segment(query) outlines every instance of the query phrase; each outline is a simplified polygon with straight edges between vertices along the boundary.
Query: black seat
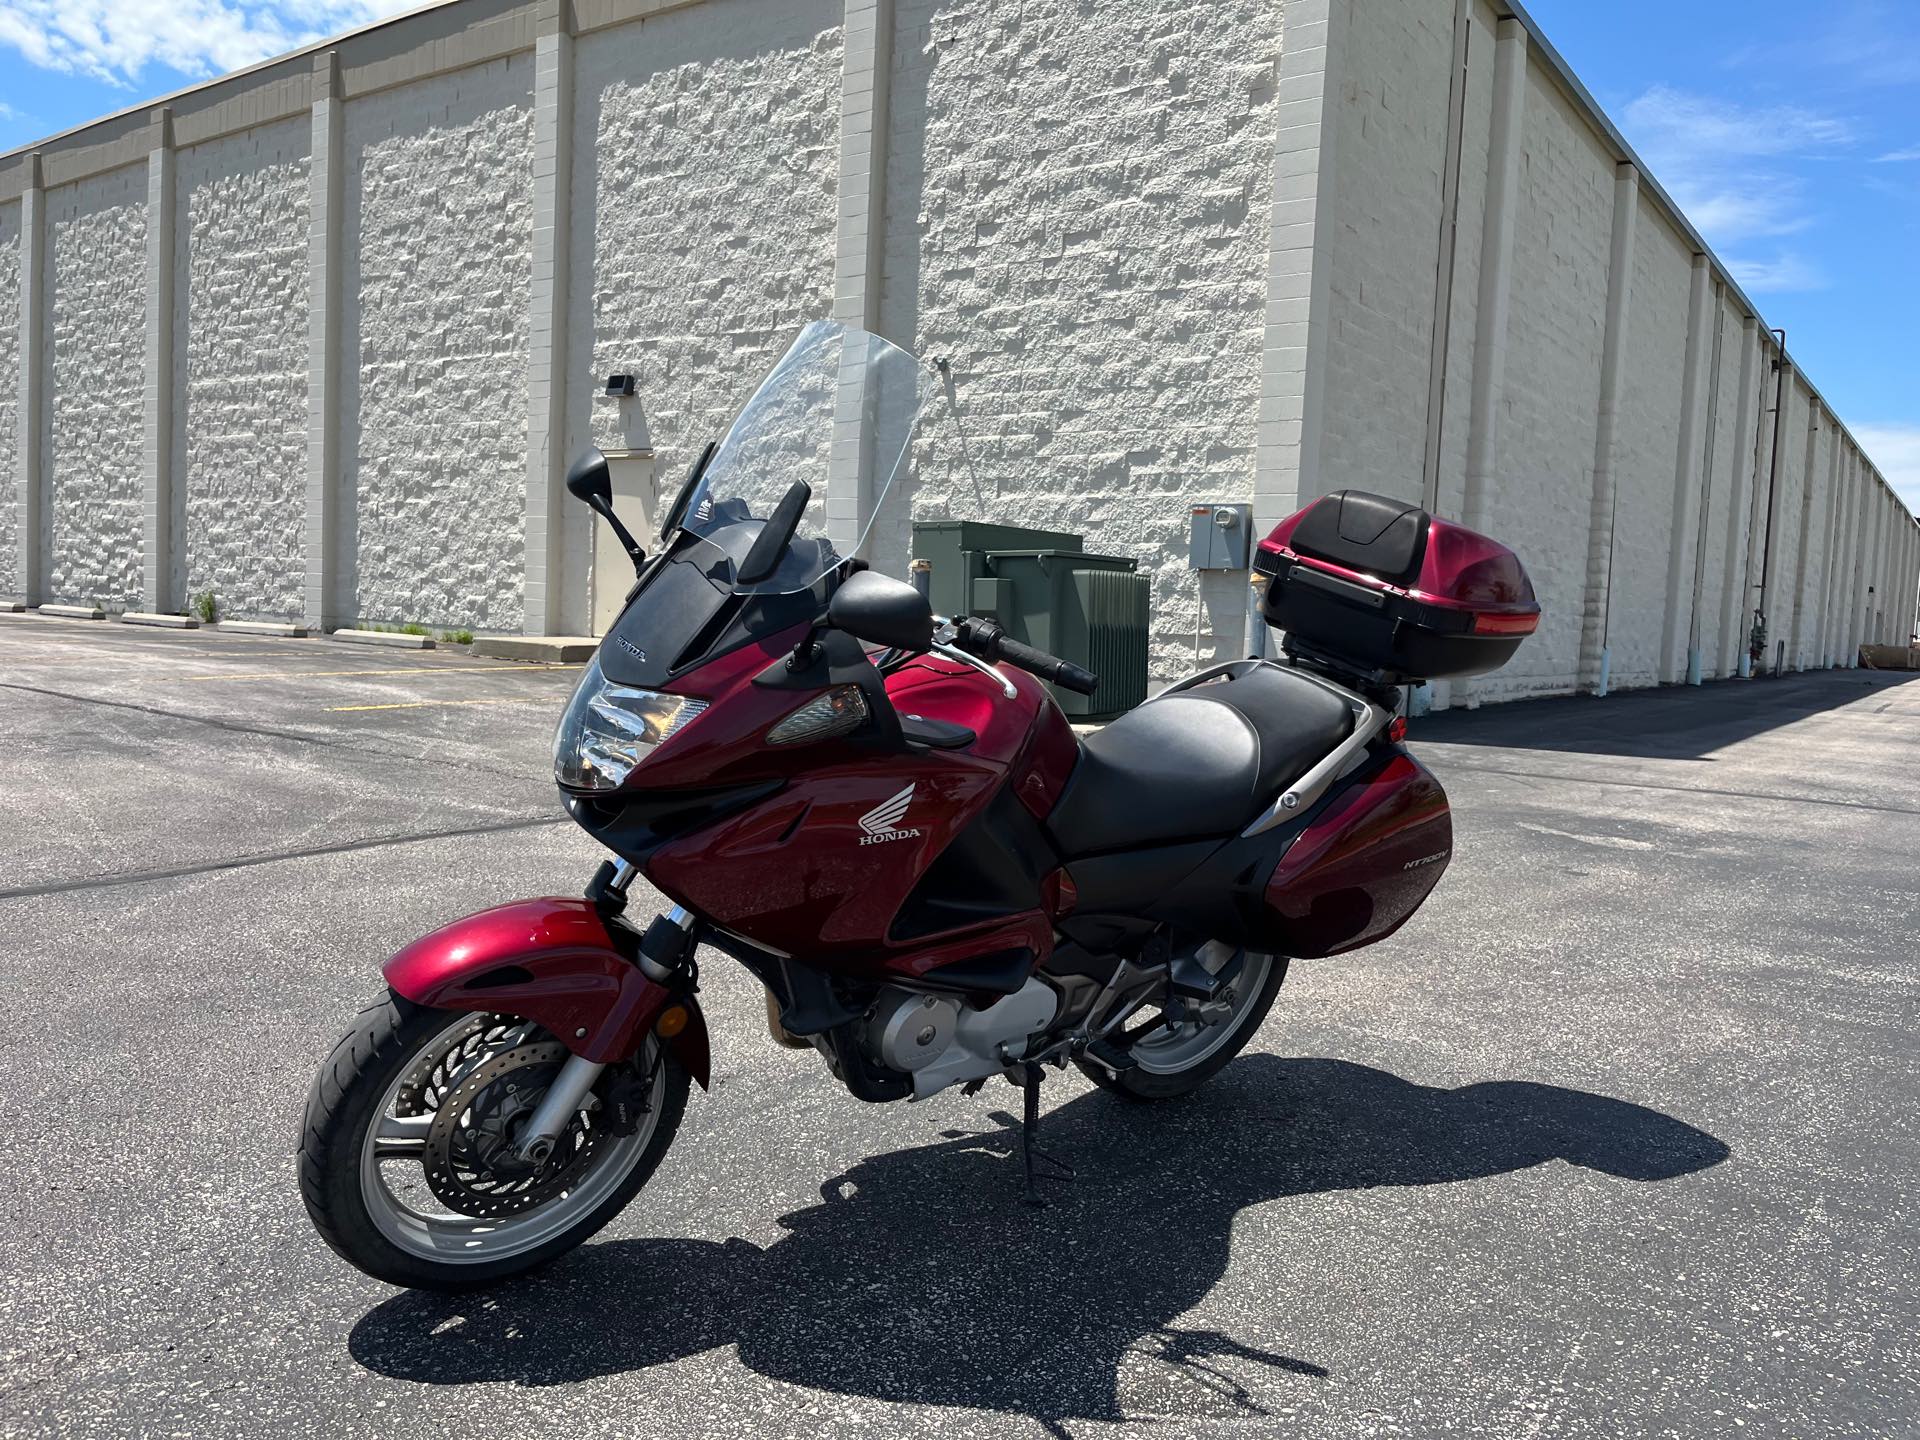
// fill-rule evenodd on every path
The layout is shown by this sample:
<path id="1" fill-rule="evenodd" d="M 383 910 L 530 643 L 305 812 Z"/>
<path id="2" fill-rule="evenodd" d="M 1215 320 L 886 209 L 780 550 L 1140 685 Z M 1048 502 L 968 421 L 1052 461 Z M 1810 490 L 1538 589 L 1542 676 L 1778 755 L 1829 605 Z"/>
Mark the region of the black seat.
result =
<path id="1" fill-rule="evenodd" d="M 1067 858 L 1231 834 L 1244 827 L 1279 791 L 1302 775 L 1352 731 L 1352 709 L 1338 694 L 1285 668 L 1266 663 L 1230 680 L 1214 682 L 1153 700 L 1122 716 L 1082 742 L 1078 762 L 1046 825 Z"/>

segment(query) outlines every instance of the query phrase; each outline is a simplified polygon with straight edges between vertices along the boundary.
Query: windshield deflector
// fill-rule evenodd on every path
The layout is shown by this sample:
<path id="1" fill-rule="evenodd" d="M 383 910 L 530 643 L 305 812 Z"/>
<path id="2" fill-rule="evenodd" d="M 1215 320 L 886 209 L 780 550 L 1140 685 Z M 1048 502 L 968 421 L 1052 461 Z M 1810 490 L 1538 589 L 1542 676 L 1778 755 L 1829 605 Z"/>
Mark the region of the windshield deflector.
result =
<path id="1" fill-rule="evenodd" d="M 743 408 L 715 450 L 687 504 L 679 528 L 700 542 L 694 558 L 711 580 L 741 593 L 788 593 L 809 588 L 844 558 L 829 539 L 829 517 L 864 515 L 846 553 L 857 551 L 904 459 L 930 385 L 925 371 L 910 353 L 866 331 L 823 320 L 808 325 Z M 768 574 L 744 581 L 744 564 L 758 535 L 797 481 L 806 483 L 812 495 L 781 558 Z M 829 495 L 829 466 L 851 477 L 865 476 L 866 505 L 857 507 L 853 497 Z M 831 466 L 837 452 L 844 464 Z"/>

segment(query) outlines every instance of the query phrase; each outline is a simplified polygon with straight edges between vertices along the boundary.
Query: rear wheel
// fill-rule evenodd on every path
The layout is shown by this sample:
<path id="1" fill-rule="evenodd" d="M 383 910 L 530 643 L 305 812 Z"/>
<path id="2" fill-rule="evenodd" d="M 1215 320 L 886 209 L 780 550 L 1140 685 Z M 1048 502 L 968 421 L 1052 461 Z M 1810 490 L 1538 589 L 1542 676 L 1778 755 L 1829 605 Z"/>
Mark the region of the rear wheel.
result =
<path id="1" fill-rule="evenodd" d="M 298 1165 L 303 1198 L 318 1232 L 339 1255 L 375 1278 L 411 1288 L 461 1290 L 484 1286 L 538 1266 L 581 1243 L 615 1216 L 650 1177 L 678 1128 L 688 1089 L 688 1075 L 674 1058 L 651 1040 L 631 1063 L 607 1067 L 543 1163 L 522 1162 L 515 1157 L 516 1138 L 570 1053 L 539 1026 L 514 1017 L 429 1009 L 391 995 L 363 1011 L 324 1064 L 309 1093 Z"/>
<path id="2" fill-rule="evenodd" d="M 1285 957 L 1247 951 L 1240 959 L 1238 970 L 1212 1001 L 1199 1005 L 1169 997 L 1156 1018 L 1152 1003 L 1122 1033 L 1135 1037 L 1117 1047 L 1130 1063 L 1116 1071 L 1087 1056 L 1075 1062 L 1097 1084 L 1131 1101 L 1146 1102 L 1171 1098 L 1191 1092 L 1225 1067 L 1255 1034 L 1263 1022 L 1286 975 L 1289 960 Z"/>

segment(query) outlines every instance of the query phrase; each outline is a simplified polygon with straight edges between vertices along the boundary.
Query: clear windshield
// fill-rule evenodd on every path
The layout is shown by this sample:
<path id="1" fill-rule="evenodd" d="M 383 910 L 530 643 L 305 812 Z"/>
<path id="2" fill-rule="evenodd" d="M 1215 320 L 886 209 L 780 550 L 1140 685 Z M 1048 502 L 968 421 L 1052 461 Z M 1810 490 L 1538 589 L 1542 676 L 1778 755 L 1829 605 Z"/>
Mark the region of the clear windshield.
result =
<path id="1" fill-rule="evenodd" d="M 911 354 L 866 331 L 823 320 L 808 325 L 733 421 L 686 506 L 681 528 L 702 540 L 711 578 L 743 592 L 784 593 L 808 588 L 844 558 L 829 538 L 829 526 L 846 541 L 846 554 L 857 551 L 902 463 L 930 385 L 927 373 Z M 740 582 L 739 569 L 766 521 L 798 480 L 812 493 L 786 553 L 772 574 L 751 583 Z M 864 505 L 851 493 L 828 494 L 830 468 L 847 492 L 857 485 L 867 496 Z"/>

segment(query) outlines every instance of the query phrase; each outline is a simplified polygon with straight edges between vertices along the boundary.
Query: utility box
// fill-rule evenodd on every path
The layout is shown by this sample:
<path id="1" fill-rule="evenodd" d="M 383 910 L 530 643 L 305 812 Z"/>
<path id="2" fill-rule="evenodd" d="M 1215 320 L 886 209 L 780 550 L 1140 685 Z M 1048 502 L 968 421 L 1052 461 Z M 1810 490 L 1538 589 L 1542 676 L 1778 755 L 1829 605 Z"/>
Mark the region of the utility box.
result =
<path id="1" fill-rule="evenodd" d="M 1004 604 L 1008 599 L 990 588 L 976 593 L 975 581 L 992 579 L 988 558 L 995 551 L 1041 550 L 1080 551 L 1082 539 L 1073 534 L 970 521 L 931 521 L 912 524 L 912 558 L 929 562 L 932 566 L 929 596 L 934 613 L 947 616 L 973 615 L 991 618 L 1011 629 L 1011 621 L 983 607 L 981 601 Z"/>
<path id="2" fill-rule="evenodd" d="M 1189 564 L 1193 570 L 1244 570 L 1250 567 L 1252 514 L 1251 505 L 1224 503 L 1199 503 L 1190 509 Z"/>
<path id="3" fill-rule="evenodd" d="M 1012 638 L 1078 664 L 1100 675 L 1100 687 L 1089 697 L 1051 686 L 1062 711 L 1076 719 L 1111 719 L 1146 699 L 1150 598 L 1150 583 L 1131 558 L 1085 554 L 1080 536 L 969 522 L 924 522 L 913 525 L 913 557 L 931 562 L 930 594 L 937 614 L 986 617 L 1001 625 Z"/>

